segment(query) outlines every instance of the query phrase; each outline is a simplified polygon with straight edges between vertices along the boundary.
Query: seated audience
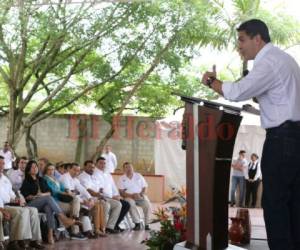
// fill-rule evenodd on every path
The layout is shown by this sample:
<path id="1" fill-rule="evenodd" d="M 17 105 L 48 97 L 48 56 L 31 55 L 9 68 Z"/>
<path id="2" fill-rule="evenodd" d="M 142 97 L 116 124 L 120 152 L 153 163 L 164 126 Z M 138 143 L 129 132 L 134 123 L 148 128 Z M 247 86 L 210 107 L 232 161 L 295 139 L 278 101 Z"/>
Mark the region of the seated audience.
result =
<path id="1" fill-rule="evenodd" d="M 30 240 L 30 247 L 38 249 L 43 249 L 44 247 L 39 243 L 41 239 L 40 223 L 39 218 L 38 212 L 36 208 L 29 207 L 25 207 L 24 200 L 18 199 L 12 189 L 12 186 L 8 178 L 3 174 L 4 168 L 4 157 L 0 156 L 0 201 L 0 212 L 6 219 L 10 219 L 10 240 L 9 249 L 13 249 L 17 250 L 27 248 L 26 244 L 24 240 Z M 2 220 L 1 222 L 0 237 L 0 241 L 3 241 L 3 237 Z"/>
<path id="2" fill-rule="evenodd" d="M 46 181 L 51 191 L 51 193 L 54 198 L 64 212 L 73 218 L 77 220 L 79 220 L 80 210 L 80 198 L 75 195 L 65 192 L 65 188 L 64 187 L 59 181 L 55 179 L 54 175 L 55 167 L 50 163 L 48 163 L 44 170 L 44 178 Z M 70 238 L 75 239 L 82 240 L 87 239 L 79 232 L 79 228 L 78 225 L 73 225 L 71 228 Z"/>
<path id="3" fill-rule="evenodd" d="M 142 207 L 144 215 L 145 226 L 145 230 L 150 230 L 149 225 L 151 213 L 151 204 L 146 194 L 146 189 L 148 185 L 145 180 L 141 174 L 135 172 L 131 163 L 125 162 L 123 166 L 124 175 L 120 177 L 118 185 L 121 194 L 130 204 L 130 209 L 129 211 L 134 222 L 135 226 L 134 230 L 138 230 L 141 228 L 140 221 L 140 216 L 137 207 L 138 206 Z"/>
<path id="4" fill-rule="evenodd" d="M 53 245 L 54 241 L 53 236 L 53 231 L 56 227 L 55 220 L 55 215 L 57 215 L 60 220 L 66 228 L 67 228 L 75 224 L 76 221 L 66 217 L 62 210 L 51 195 L 51 191 L 46 182 L 42 177 L 39 177 L 37 163 L 34 161 L 29 161 L 26 166 L 25 171 L 25 178 L 20 190 L 22 194 L 25 198 L 28 206 L 35 207 L 37 208 L 39 212 L 43 212 L 46 213 L 48 230 L 48 242 Z"/>

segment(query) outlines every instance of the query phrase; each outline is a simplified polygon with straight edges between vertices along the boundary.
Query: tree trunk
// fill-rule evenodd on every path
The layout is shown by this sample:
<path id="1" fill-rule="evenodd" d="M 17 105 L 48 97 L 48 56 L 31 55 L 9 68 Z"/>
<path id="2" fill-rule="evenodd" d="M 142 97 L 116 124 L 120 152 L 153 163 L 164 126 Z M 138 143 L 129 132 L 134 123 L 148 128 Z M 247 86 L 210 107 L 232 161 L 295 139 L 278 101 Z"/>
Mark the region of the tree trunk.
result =
<path id="1" fill-rule="evenodd" d="M 115 130 L 113 125 L 112 124 L 111 122 L 110 126 L 111 126 L 109 130 L 106 134 L 101 140 L 97 148 L 95 153 L 94 153 L 91 158 L 94 162 L 97 158 L 97 157 L 101 156 L 103 150 L 105 145 L 110 138 L 111 138 L 114 133 Z"/>
<path id="2" fill-rule="evenodd" d="M 8 118 L 8 123 L 7 136 L 7 140 L 13 149 L 14 151 L 15 147 L 14 139 L 15 137 L 15 126 L 16 108 L 16 97 L 14 93 L 10 93 L 9 111 Z"/>
<path id="3" fill-rule="evenodd" d="M 88 134 L 87 127 L 87 119 L 80 118 L 79 120 L 78 133 L 78 138 L 76 148 L 75 158 L 75 162 L 79 163 L 81 166 L 83 163 L 86 159 L 86 145 L 87 147 L 86 142 Z"/>
<path id="4" fill-rule="evenodd" d="M 31 135 L 31 127 L 30 127 L 26 129 L 26 134 L 25 141 L 26 145 L 27 153 L 29 159 L 37 159 L 38 155 L 38 151 L 37 144 L 35 140 Z"/>

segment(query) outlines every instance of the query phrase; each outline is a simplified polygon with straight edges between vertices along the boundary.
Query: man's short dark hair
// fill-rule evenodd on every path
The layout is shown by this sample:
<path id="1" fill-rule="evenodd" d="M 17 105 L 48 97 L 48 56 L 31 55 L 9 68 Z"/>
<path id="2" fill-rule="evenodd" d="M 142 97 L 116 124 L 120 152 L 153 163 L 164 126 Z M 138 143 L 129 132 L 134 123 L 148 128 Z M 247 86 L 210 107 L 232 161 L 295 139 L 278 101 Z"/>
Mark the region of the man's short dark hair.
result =
<path id="1" fill-rule="evenodd" d="M 96 161 L 97 162 L 101 160 L 105 160 L 103 161 L 107 160 L 105 158 L 101 156 L 102 157 L 98 157 Z"/>
<path id="2" fill-rule="evenodd" d="M 84 166 L 87 166 L 89 163 L 93 164 L 93 161 L 91 160 L 87 160 L 84 162 Z"/>
<path id="3" fill-rule="evenodd" d="M 71 162 L 73 163 L 70 163 L 69 169 L 71 169 L 75 167 L 79 167 L 81 166 L 77 163 L 75 162 Z"/>
<path id="4" fill-rule="evenodd" d="M 258 19 L 251 19 L 241 24 L 237 29 L 237 31 L 245 31 L 246 34 L 252 38 L 257 35 L 260 35 L 262 39 L 265 43 L 269 43 L 271 41 L 268 28 L 266 24 L 262 21 Z"/>
<path id="5" fill-rule="evenodd" d="M 245 150 L 241 150 L 240 149 L 239 154 L 245 154 L 247 152 Z"/>
<path id="6" fill-rule="evenodd" d="M 123 164 L 123 168 L 128 165 L 132 165 L 131 164 L 130 162 L 124 162 Z"/>

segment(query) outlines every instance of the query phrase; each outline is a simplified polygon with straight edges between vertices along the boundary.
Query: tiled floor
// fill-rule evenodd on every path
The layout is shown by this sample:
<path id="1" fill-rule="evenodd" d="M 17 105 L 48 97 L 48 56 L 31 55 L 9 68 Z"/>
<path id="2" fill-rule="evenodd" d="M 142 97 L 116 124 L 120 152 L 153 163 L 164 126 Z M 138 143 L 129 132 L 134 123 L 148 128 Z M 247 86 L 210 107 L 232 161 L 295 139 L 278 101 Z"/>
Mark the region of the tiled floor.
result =
<path id="1" fill-rule="evenodd" d="M 109 235 L 109 237 L 92 240 L 83 241 L 69 240 L 61 241 L 56 243 L 52 246 L 47 246 L 46 249 L 65 250 L 69 249 L 74 250 L 92 250 L 96 249 L 103 250 L 145 250 L 148 248 L 140 242 L 150 235 L 149 233 L 144 231 L 126 231 L 122 233 L 117 235 Z M 252 227 L 252 238 L 250 246 L 244 246 L 245 249 L 252 250 L 265 250 L 269 249 L 267 245 L 265 227 L 264 229 L 263 213 L 261 209 L 250 209 L 250 216 Z M 229 217 L 235 216 L 236 212 L 236 208 L 229 208 Z M 151 225 L 152 229 L 159 229 L 159 224 L 157 223 Z"/>

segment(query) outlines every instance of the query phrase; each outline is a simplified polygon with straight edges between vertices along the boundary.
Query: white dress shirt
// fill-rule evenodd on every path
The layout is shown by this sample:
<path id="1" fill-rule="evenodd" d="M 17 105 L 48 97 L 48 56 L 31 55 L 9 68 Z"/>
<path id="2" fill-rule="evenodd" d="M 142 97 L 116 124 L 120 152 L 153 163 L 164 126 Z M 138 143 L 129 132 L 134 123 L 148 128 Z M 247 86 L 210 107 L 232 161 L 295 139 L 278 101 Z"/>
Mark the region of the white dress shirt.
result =
<path id="1" fill-rule="evenodd" d="M 71 176 L 68 172 L 64 174 L 63 174 L 60 179 L 60 183 L 65 187 L 65 189 L 71 190 L 75 190 L 79 192 L 80 194 L 80 198 L 84 200 L 90 199 L 92 198 L 88 191 L 81 185 L 79 180 L 76 178 L 71 177 Z"/>
<path id="2" fill-rule="evenodd" d="M 7 150 L 9 151 L 4 152 L 2 148 L 0 151 L 0 155 L 4 157 L 4 163 L 5 161 L 4 169 L 7 170 L 12 168 L 12 163 L 15 159 L 15 158 L 11 152 L 12 151 Z"/>
<path id="3" fill-rule="evenodd" d="M 133 173 L 133 175 L 131 179 L 126 176 L 127 175 L 122 175 L 119 180 L 118 185 L 119 189 L 121 190 L 125 190 L 126 193 L 130 194 L 139 193 L 141 192 L 143 188 L 148 187 L 148 185 L 144 178 L 141 174 L 137 173 Z"/>
<path id="4" fill-rule="evenodd" d="M 13 189 L 15 190 L 19 190 L 21 188 L 23 181 L 25 177 L 25 176 L 24 172 L 19 169 L 16 170 L 12 168 L 11 169 L 10 168 L 6 174 L 12 184 Z"/>
<path id="5" fill-rule="evenodd" d="M 115 196 L 119 196 L 119 192 L 116 186 L 112 176 L 110 173 L 105 173 L 102 171 L 98 169 L 95 169 L 93 174 L 96 179 L 100 182 L 102 183 L 100 185 L 102 189 L 103 187 L 103 195 L 106 197 L 111 198 Z"/>
<path id="6" fill-rule="evenodd" d="M 8 203 L 16 198 L 16 196 L 12 189 L 12 185 L 10 181 L 5 175 L 1 174 L 0 179 L 0 197 L 3 203 Z"/>
<path id="7" fill-rule="evenodd" d="M 278 126 L 287 120 L 300 121 L 300 99 L 298 95 L 300 92 L 300 69 L 297 63 L 290 55 L 269 43 L 262 48 L 256 56 L 254 61 L 253 68 L 247 76 L 235 83 L 222 83 L 222 90 L 225 98 L 232 101 L 242 101 L 247 100 L 253 97 L 256 97 L 259 103 L 261 114 L 261 123 L 263 128 L 269 128 Z"/>
<path id="8" fill-rule="evenodd" d="M 107 152 L 109 153 L 103 153 L 102 156 L 103 157 L 105 158 L 106 165 L 105 172 L 109 173 L 113 173 L 117 167 L 117 159 L 115 154 L 111 152 Z"/>
<path id="9" fill-rule="evenodd" d="M 101 187 L 99 184 L 99 183 L 94 175 L 90 175 L 84 171 L 78 176 L 78 178 L 82 186 L 95 192 L 99 192 L 99 191 Z"/>
<path id="10" fill-rule="evenodd" d="M 260 164 L 258 160 L 254 161 L 256 162 L 250 161 L 250 162 L 247 168 L 247 171 L 245 173 L 245 178 L 248 179 L 249 179 L 248 171 L 250 168 L 250 167 L 252 168 L 253 166 L 257 168 L 256 173 L 253 179 L 254 181 L 258 180 L 261 176 L 261 169 Z"/>
<path id="11" fill-rule="evenodd" d="M 4 203 L 2 199 L 1 198 L 0 196 L 0 208 L 3 208 L 4 207 Z"/>

